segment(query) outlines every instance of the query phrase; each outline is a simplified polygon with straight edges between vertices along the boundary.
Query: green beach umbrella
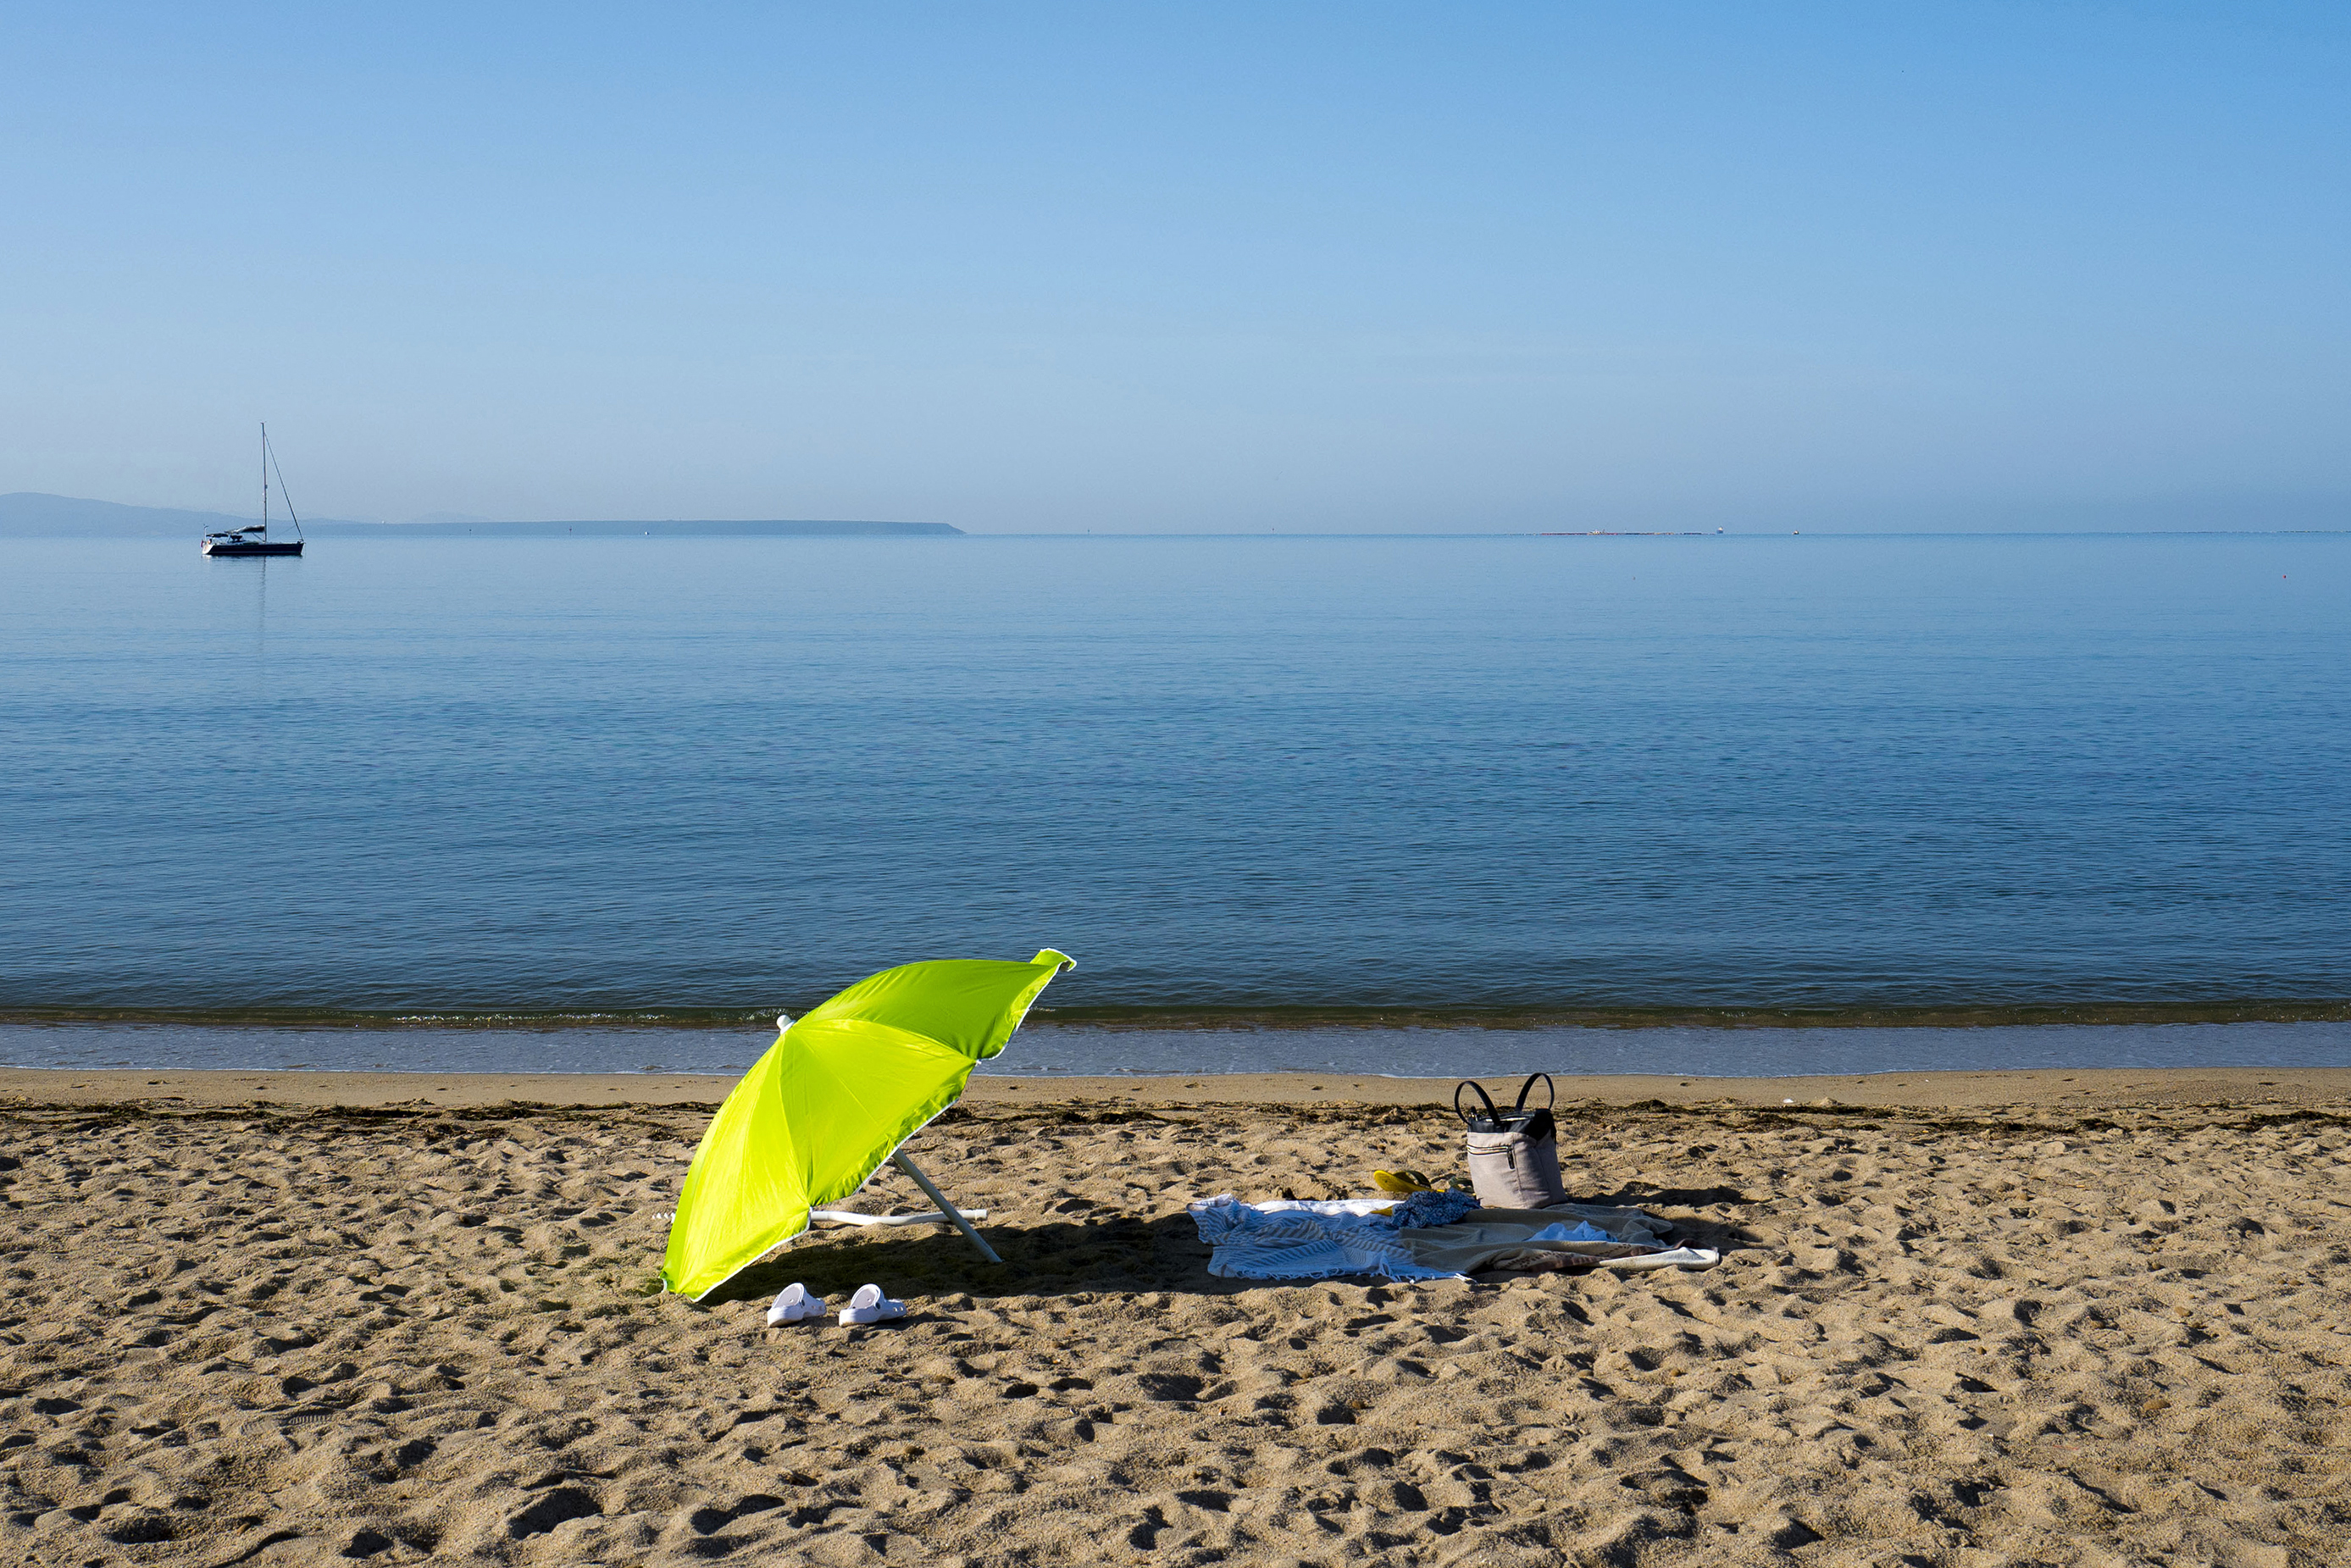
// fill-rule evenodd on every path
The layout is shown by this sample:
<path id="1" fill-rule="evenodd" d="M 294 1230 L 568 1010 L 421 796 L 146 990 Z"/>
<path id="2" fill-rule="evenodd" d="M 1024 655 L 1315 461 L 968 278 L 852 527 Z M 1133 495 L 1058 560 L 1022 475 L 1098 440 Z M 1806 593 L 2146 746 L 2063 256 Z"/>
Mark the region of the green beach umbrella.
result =
<path id="1" fill-rule="evenodd" d="M 669 1291 L 698 1299 L 809 1225 L 811 1208 L 846 1198 L 893 1156 L 986 1254 L 995 1255 L 921 1173 L 897 1155 L 899 1145 L 959 1098 L 977 1062 L 999 1053 L 1044 986 L 1074 961 L 1048 948 L 1028 963 L 963 959 L 921 962 L 883 971 L 842 991 L 785 1029 L 772 1047 L 732 1091 L 706 1130 L 687 1174 L 668 1241 L 662 1277 Z"/>

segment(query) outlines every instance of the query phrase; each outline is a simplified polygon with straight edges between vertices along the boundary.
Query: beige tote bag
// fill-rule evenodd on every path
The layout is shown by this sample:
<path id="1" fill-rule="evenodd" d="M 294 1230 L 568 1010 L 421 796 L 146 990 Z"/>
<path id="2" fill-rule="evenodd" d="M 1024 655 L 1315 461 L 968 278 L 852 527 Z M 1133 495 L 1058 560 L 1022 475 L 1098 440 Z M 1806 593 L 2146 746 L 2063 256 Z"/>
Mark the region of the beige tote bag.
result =
<path id="1" fill-rule="evenodd" d="M 1482 1207 L 1530 1209 L 1550 1207 L 1568 1201 L 1560 1176 L 1552 1103 L 1556 1092 L 1548 1074 L 1534 1073 L 1526 1080 L 1512 1108 L 1501 1110 L 1476 1081 L 1464 1081 L 1457 1089 L 1454 1106 L 1465 1124 L 1468 1164 L 1473 1188 Z M 1535 1081 L 1546 1084 L 1547 1103 L 1531 1110 L 1526 1103 Z M 1464 1109 L 1461 1101 L 1463 1091 L 1475 1091 L 1482 1109 Z"/>

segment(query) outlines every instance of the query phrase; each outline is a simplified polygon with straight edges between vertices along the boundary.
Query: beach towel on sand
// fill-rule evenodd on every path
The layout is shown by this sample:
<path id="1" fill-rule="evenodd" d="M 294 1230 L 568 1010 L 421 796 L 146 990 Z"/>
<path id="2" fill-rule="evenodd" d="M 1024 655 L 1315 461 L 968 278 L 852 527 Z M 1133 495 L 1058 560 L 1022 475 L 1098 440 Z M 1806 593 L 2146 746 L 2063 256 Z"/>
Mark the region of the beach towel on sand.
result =
<path id="1" fill-rule="evenodd" d="M 1706 1268 L 1719 1260 L 1712 1250 L 1668 1246 L 1669 1226 L 1639 1209 L 1573 1205 L 1539 1210 L 1479 1209 L 1447 1224 L 1399 1228 L 1383 1210 L 1395 1205 L 1393 1197 L 1312 1202 L 1285 1200 L 1249 1205 L 1225 1195 L 1189 1206 L 1203 1240 L 1213 1249 L 1208 1270 L 1221 1278 L 1313 1279 L 1361 1273 L 1397 1281 L 1451 1279 L 1483 1269 Z"/>

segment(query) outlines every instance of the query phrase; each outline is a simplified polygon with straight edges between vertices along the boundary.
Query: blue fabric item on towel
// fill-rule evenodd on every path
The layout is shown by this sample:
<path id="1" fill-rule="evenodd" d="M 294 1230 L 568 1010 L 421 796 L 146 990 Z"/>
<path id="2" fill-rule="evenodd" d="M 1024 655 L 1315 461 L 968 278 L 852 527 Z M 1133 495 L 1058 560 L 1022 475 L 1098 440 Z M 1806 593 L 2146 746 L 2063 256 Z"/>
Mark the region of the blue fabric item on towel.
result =
<path id="1" fill-rule="evenodd" d="M 1415 1193 L 1395 1207 L 1389 1218 L 1396 1228 L 1423 1228 L 1456 1223 L 1480 1207 L 1474 1194 L 1446 1191 L 1423 1191 Z"/>
<path id="2" fill-rule="evenodd" d="M 1455 1270 L 1426 1268 L 1417 1263 L 1397 1231 L 1386 1199 L 1321 1201 L 1280 1200 L 1259 1205 L 1243 1205 L 1228 1194 L 1189 1205 L 1202 1240 L 1213 1249 L 1208 1271 L 1222 1278 L 1311 1279 L 1364 1273 L 1399 1281 L 1458 1278 Z"/>

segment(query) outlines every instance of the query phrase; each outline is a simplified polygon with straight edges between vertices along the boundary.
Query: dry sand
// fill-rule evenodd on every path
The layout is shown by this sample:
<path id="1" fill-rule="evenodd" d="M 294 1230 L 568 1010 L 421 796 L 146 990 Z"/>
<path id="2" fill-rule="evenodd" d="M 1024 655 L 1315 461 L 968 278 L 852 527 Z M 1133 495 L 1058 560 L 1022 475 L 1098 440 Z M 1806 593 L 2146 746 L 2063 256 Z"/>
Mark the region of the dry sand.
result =
<path id="1" fill-rule="evenodd" d="M 716 1091 L 710 1079 L 331 1079 L 323 1074 L 0 1073 L 6 1299 L 0 1319 L 0 1562 L 230 1564 L 475 1558 L 542 1564 L 737 1562 L 1019 1563 L 1744 1562 L 2314 1563 L 2345 1561 L 2351 1527 L 2351 1073 L 1966 1075 L 1834 1083 L 1579 1082 L 1562 1138 L 1578 1195 L 1648 1206 L 1726 1258 L 1709 1273 L 1510 1277 L 1418 1286 L 1211 1280 L 1183 1204 L 1197 1195 L 1359 1192 L 1373 1165 L 1447 1166 L 1459 1143 L 1439 1086 L 1376 1080 L 989 1082 L 914 1145 L 950 1192 L 990 1209 L 1000 1269 L 929 1228 L 806 1239 L 704 1308 L 657 1292 L 663 1218 Z M 914 1317 L 890 1328 L 762 1327 L 763 1297 L 794 1278 L 838 1297 L 868 1279 L 913 1301 Z M 862 1201 L 914 1207 L 912 1187 L 887 1172 Z"/>

